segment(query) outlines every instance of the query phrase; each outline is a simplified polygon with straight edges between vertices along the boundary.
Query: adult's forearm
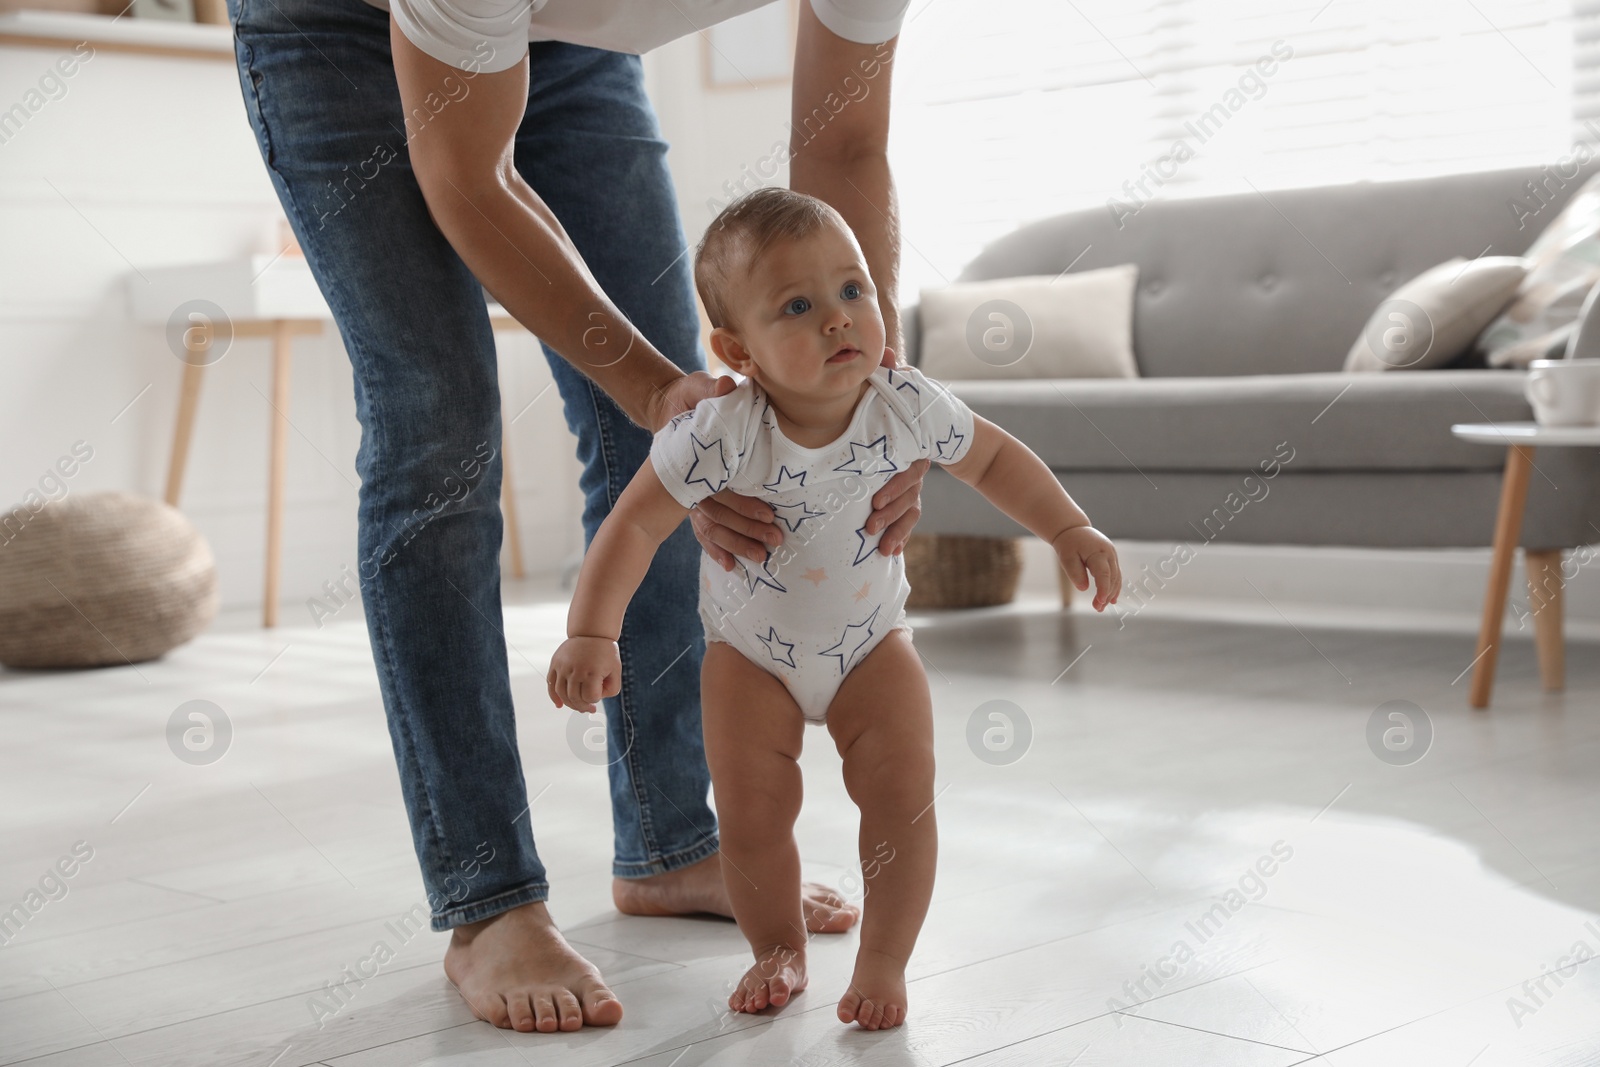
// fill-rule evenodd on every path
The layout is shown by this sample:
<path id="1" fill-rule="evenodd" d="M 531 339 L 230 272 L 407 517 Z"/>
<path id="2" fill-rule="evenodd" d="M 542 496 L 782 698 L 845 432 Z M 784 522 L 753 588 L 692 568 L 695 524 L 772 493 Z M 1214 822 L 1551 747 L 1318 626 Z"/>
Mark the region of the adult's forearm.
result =
<path id="1" fill-rule="evenodd" d="M 886 153 L 877 150 L 844 157 L 798 149 L 790 161 L 790 188 L 823 199 L 840 213 L 856 235 L 878 293 L 878 299 L 886 329 L 886 341 L 904 363 L 905 359 L 896 300 L 901 242 L 895 188 Z"/>
<path id="2" fill-rule="evenodd" d="M 606 392 L 635 423 L 654 432 L 654 394 L 683 373 L 652 346 L 603 292 L 557 219 L 512 170 L 488 180 L 464 183 L 448 175 L 437 175 L 427 199 L 438 226 L 476 276 L 510 314 Z"/>

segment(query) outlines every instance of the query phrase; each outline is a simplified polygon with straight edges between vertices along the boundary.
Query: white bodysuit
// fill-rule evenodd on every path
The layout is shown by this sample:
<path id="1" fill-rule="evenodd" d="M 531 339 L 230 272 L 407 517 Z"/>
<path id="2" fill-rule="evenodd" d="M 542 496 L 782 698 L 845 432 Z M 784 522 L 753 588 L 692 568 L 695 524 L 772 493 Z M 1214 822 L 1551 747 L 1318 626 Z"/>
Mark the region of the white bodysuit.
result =
<path id="1" fill-rule="evenodd" d="M 733 571 L 725 571 L 702 551 L 699 610 L 707 641 L 725 641 L 783 682 L 808 721 L 820 725 L 843 679 L 893 628 L 906 628 L 904 606 L 909 590 L 902 557 L 876 551 L 881 534 L 865 533 L 874 493 L 896 473 L 922 457 L 943 465 L 961 460 L 972 444 L 974 421 L 970 409 L 944 386 L 915 368 L 877 368 L 844 434 L 828 445 L 810 449 L 791 442 L 778 425 L 767 394 L 753 379 L 674 418 L 654 436 L 650 460 L 668 492 L 687 508 L 724 488 L 766 501 L 784 532 L 784 542 L 761 564 L 740 556 Z"/>

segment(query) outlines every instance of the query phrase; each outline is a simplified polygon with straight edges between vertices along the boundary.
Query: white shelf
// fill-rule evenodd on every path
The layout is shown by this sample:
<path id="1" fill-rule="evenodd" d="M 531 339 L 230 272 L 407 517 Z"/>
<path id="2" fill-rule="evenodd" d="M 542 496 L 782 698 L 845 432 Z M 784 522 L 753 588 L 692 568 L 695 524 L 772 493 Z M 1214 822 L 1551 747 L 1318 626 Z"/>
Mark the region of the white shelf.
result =
<path id="1" fill-rule="evenodd" d="M 145 54 L 232 60 L 234 54 L 231 26 L 202 24 L 155 19 L 140 19 L 128 14 L 113 16 L 49 11 L 19 11 L 0 15 L 0 46 L 69 48 L 86 41 L 98 49 Z"/>
<path id="2" fill-rule="evenodd" d="M 179 306 L 199 298 L 214 303 L 235 323 L 283 320 L 332 320 L 332 314 L 304 258 L 297 255 L 256 255 L 245 259 L 173 266 L 144 268 L 141 273 L 126 275 L 130 318 L 147 325 L 166 324 Z M 519 325 L 497 302 L 485 301 L 491 320 L 498 325 Z"/>

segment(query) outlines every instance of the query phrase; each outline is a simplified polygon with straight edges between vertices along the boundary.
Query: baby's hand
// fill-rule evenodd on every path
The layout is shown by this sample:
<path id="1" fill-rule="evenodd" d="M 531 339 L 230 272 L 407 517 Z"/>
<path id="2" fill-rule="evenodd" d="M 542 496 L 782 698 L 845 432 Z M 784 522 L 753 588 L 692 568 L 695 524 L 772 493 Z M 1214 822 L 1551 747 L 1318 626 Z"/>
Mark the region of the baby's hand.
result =
<path id="1" fill-rule="evenodd" d="M 558 649 L 552 659 L 547 681 L 550 696 L 556 707 L 570 706 L 579 711 L 590 713 L 599 710 L 596 705 L 601 698 L 616 695 L 620 690 L 620 653 L 616 642 L 602 637 L 578 636 L 567 639 Z"/>
<path id="2" fill-rule="evenodd" d="M 1088 590 L 1090 574 L 1095 578 L 1096 590 L 1093 606 L 1096 611 L 1103 611 L 1106 605 L 1117 601 L 1122 583 L 1120 566 L 1114 546 L 1106 536 L 1091 526 L 1079 526 L 1070 529 L 1057 536 L 1052 545 L 1074 586 L 1081 591 Z"/>

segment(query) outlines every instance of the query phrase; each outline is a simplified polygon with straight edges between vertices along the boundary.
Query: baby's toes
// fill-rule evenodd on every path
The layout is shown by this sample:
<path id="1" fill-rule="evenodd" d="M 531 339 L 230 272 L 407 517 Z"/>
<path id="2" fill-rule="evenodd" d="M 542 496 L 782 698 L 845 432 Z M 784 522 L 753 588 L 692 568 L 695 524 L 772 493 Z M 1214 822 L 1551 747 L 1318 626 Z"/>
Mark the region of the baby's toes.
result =
<path id="1" fill-rule="evenodd" d="M 841 1022 L 848 1024 L 855 1021 L 862 1002 L 860 994 L 852 988 L 845 993 L 838 1004 L 837 1015 Z"/>

